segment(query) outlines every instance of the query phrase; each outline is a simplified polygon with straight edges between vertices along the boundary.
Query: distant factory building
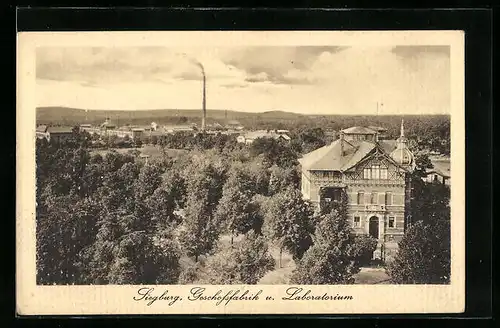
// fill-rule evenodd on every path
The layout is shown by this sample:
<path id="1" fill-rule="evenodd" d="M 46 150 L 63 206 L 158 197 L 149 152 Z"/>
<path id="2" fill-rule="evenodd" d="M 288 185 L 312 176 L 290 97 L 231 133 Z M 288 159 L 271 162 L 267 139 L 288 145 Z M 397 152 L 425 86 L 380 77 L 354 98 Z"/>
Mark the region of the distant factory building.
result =
<path id="1" fill-rule="evenodd" d="M 108 118 L 106 118 L 105 122 L 100 125 L 101 131 L 105 133 L 105 135 L 108 131 L 116 129 L 116 125 Z"/>
<path id="2" fill-rule="evenodd" d="M 229 120 L 226 125 L 227 130 L 228 129 L 240 131 L 244 129 L 244 128 L 240 123 L 239 121 L 235 120 Z"/>
<path id="3" fill-rule="evenodd" d="M 46 125 L 38 125 L 36 129 L 36 137 L 40 139 L 47 138 L 48 140 L 48 136 L 47 132 L 48 126 Z"/>
<path id="4" fill-rule="evenodd" d="M 276 131 L 272 131 L 260 130 L 258 131 L 252 131 L 245 134 L 243 134 L 237 137 L 237 142 L 239 143 L 252 144 L 256 139 L 263 138 L 272 138 L 278 140 L 290 141 L 291 139 L 287 134 L 281 133 L 276 133 Z"/>
<path id="5" fill-rule="evenodd" d="M 68 139 L 73 136 L 73 127 L 67 126 L 51 126 L 47 128 L 47 139 L 50 141 L 60 142 Z"/>

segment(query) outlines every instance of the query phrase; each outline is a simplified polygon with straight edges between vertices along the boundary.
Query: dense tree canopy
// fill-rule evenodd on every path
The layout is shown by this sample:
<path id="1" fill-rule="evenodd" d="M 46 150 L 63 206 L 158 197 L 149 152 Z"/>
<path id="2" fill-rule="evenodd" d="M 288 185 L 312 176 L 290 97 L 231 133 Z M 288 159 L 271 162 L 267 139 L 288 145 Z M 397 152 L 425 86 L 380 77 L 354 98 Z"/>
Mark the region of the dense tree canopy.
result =
<path id="1" fill-rule="evenodd" d="M 271 238 L 279 242 L 280 250 L 280 257 L 283 250 L 287 250 L 293 255 L 294 259 L 300 259 L 304 253 L 312 243 L 312 239 L 311 235 L 315 232 L 312 223 L 313 208 L 309 202 L 303 200 L 299 190 L 295 189 L 289 187 L 282 192 L 275 195 L 271 201 L 267 204 L 266 223 L 268 232 Z"/>
<path id="2" fill-rule="evenodd" d="M 214 256 L 209 258 L 207 263 L 209 283 L 214 284 L 256 284 L 266 273 L 274 268 L 275 264 L 273 257 L 269 254 L 267 244 L 263 236 L 260 236 L 251 231 L 244 236 L 242 241 L 233 247 L 228 247 L 223 245 L 219 245 L 219 249 Z"/>
<path id="3" fill-rule="evenodd" d="M 307 250 L 302 258 L 298 263 L 297 268 L 292 277 L 292 283 L 303 284 L 350 284 L 354 283 L 354 275 L 360 271 L 359 265 L 360 255 L 359 248 L 357 247 L 355 238 L 352 234 L 346 217 L 341 215 L 334 209 L 330 213 L 324 214 L 319 218 L 319 222 L 314 237 L 314 244 Z"/>
<path id="4" fill-rule="evenodd" d="M 399 245 L 397 256 L 389 265 L 387 271 L 394 283 L 405 284 L 438 284 L 449 283 L 450 279 L 451 253 L 450 237 L 450 230 L 449 221 L 439 220 L 432 223 L 426 223 L 419 221 L 412 225 L 405 234 Z"/>
<path id="5" fill-rule="evenodd" d="M 275 264 L 267 247 L 276 247 L 283 252 L 290 253 L 297 266 L 292 281 L 296 283 L 351 283 L 360 265 L 368 263 L 374 248 L 374 240 L 367 237 L 354 237 L 349 228 L 345 195 L 339 202 L 321 203 L 321 211 L 315 214 L 310 203 L 303 200 L 300 191 L 300 172 L 297 159 L 300 155 L 330 143 L 332 136 L 331 130 L 353 125 L 376 124 L 366 118 L 346 118 L 343 122 L 327 117 L 317 117 L 318 126 L 295 120 L 281 122 L 273 127 L 289 129 L 293 140 L 258 139 L 250 146 L 237 144 L 235 135 L 179 133 L 151 138 L 104 138 L 75 130 L 70 139 L 58 142 L 36 139 L 36 184 L 37 282 L 43 284 L 169 284 L 207 281 L 211 283 L 257 283 Z M 449 186 L 424 183 L 416 173 L 412 178 L 413 202 L 408 210 L 414 223 L 400 246 L 401 250 L 390 271 L 394 281 L 401 283 L 420 283 L 426 273 L 433 282 L 445 282 L 448 276 L 449 239 L 446 224 L 449 220 Z M 416 150 L 438 150 L 446 153 L 449 142 L 449 118 L 405 119 L 405 126 Z M 116 148 L 141 147 L 143 143 L 155 143 L 160 156 L 152 155 L 146 162 L 140 155 L 144 149 L 122 150 Z M 390 120 L 388 135 L 398 135 L 400 118 Z M 417 157 L 417 166 L 423 172 L 431 163 L 426 155 Z M 418 252 L 427 256 L 422 267 L 417 268 Z M 182 149 L 175 157 L 166 155 L 173 149 Z M 265 120 L 258 118 L 254 125 L 264 124 Z"/>

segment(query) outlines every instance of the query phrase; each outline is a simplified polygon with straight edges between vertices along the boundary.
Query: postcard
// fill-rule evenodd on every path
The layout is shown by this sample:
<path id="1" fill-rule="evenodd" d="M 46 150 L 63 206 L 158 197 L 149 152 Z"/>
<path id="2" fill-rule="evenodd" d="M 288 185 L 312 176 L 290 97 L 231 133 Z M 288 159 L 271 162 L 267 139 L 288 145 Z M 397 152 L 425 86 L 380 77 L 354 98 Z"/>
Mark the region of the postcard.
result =
<path id="1" fill-rule="evenodd" d="M 464 33 L 460 31 L 233 31 L 24 32 L 18 33 L 17 78 L 17 268 L 16 298 L 18 315 L 167 314 L 362 314 L 459 313 L 465 310 L 465 186 Z"/>

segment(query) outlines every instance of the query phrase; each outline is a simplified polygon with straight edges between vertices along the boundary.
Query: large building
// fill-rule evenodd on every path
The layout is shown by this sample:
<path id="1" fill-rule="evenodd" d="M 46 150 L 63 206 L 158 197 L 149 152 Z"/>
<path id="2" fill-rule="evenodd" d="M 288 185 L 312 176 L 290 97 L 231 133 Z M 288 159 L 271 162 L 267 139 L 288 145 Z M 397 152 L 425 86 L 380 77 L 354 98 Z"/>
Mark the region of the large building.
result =
<path id="1" fill-rule="evenodd" d="M 278 140 L 283 140 L 287 142 L 289 142 L 291 139 L 287 134 L 283 132 L 278 132 L 284 130 L 259 130 L 257 131 L 251 131 L 244 134 L 239 135 L 237 138 L 237 142 L 240 143 L 244 143 L 248 145 L 253 143 L 256 139 L 265 138 L 272 138 Z"/>
<path id="2" fill-rule="evenodd" d="M 65 141 L 73 136 L 73 127 L 69 126 L 53 126 L 41 125 L 36 128 L 36 134 L 37 138 L 41 139 L 45 138 L 49 141 L 53 141 L 58 142 Z"/>
<path id="3" fill-rule="evenodd" d="M 349 220 L 356 234 L 368 234 L 377 239 L 378 243 L 377 249 L 374 253 L 374 258 L 384 260 L 393 256 L 404 233 L 407 220 L 405 212 L 409 200 L 410 190 L 408 175 L 415 167 L 414 156 L 407 146 L 407 140 L 404 135 L 404 124 L 402 121 L 400 137 L 396 140 L 379 140 L 379 131 L 364 127 L 353 127 L 340 131 L 339 139 L 326 146 L 315 150 L 305 155 L 299 160 L 302 172 L 301 185 L 303 197 L 314 203 L 319 207 L 328 202 L 340 202 L 343 192 L 347 196 Z"/>

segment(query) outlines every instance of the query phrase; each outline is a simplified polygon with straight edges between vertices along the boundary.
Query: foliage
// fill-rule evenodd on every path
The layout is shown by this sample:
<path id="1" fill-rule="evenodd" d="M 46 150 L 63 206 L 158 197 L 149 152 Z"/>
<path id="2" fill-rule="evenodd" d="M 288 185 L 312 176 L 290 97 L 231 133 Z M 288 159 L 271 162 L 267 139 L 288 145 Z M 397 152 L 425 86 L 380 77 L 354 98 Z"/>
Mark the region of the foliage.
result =
<path id="1" fill-rule="evenodd" d="M 427 169 L 432 169 L 433 165 L 428 155 L 426 154 L 421 154 L 415 157 L 415 164 L 416 166 L 414 171 L 413 174 L 415 178 L 420 178 L 425 176 L 426 174 Z"/>
<path id="2" fill-rule="evenodd" d="M 214 284 L 255 284 L 269 271 L 274 269 L 275 261 L 268 251 L 268 247 L 264 238 L 251 231 L 244 236 L 242 241 L 231 247 L 220 245 L 216 253 L 212 256 L 208 258 L 206 263 L 209 279 L 209 283 Z"/>
<path id="3" fill-rule="evenodd" d="M 415 222 L 421 220 L 427 223 L 432 223 L 439 219 L 445 219 L 449 220 L 450 216 L 450 187 L 447 185 L 439 183 L 427 183 L 418 178 L 414 178 L 412 181 L 412 197 L 409 210 L 408 211 L 411 216 L 411 221 Z"/>
<path id="4" fill-rule="evenodd" d="M 291 145 L 294 150 L 298 153 L 308 153 L 312 151 L 321 147 L 325 146 L 327 138 L 323 129 L 318 127 L 313 127 L 315 128 L 310 128 L 297 130 L 293 136 Z"/>
<path id="5" fill-rule="evenodd" d="M 191 167 L 188 181 L 187 182 L 187 194 L 185 206 L 185 217 L 180 239 L 184 250 L 188 256 L 194 256 L 196 261 L 200 255 L 210 253 L 217 241 L 220 232 L 220 228 L 218 223 L 214 216 L 215 209 L 222 195 L 222 188 L 225 176 L 225 172 L 219 170 L 210 163 L 209 163 L 200 168 L 196 166 Z"/>
<path id="6" fill-rule="evenodd" d="M 388 266 L 387 272 L 394 283 L 403 284 L 438 284 L 449 283 L 450 279 L 450 225 L 449 220 L 438 220 L 431 224 L 419 221 L 410 226 L 408 230 L 399 244 L 399 248 L 395 259 Z"/>
<path id="7" fill-rule="evenodd" d="M 250 153 L 253 156 L 257 156 L 262 154 L 264 157 L 264 162 L 269 166 L 276 165 L 283 168 L 292 168 L 297 165 L 297 155 L 286 141 L 278 140 L 271 138 L 258 138 L 251 144 Z"/>
<path id="8" fill-rule="evenodd" d="M 377 239 L 374 238 L 368 235 L 356 235 L 354 241 L 357 255 L 360 266 L 365 266 L 370 264 L 372 259 L 373 253 L 376 249 L 377 245 Z"/>
<path id="9" fill-rule="evenodd" d="M 178 275 L 178 247 L 168 238 L 169 228 L 159 229 L 159 222 L 173 221 L 174 200 L 178 198 L 172 188 L 163 188 L 161 176 L 162 167 L 152 165 L 142 166 L 136 162 L 133 156 L 110 152 L 103 156 L 91 157 L 78 138 L 58 143 L 48 143 L 43 140 L 37 141 L 37 216 L 37 282 L 41 284 L 164 283 L 176 282 Z"/>
<path id="10" fill-rule="evenodd" d="M 313 212 L 311 204 L 303 199 L 301 193 L 296 189 L 289 188 L 284 191 L 274 196 L 268 205 L 266 216 L 266 223 L 271 234 L 271 238 L 278 241 L 280 246 L 280 253 L 284 249 L 290 252 L 295 259 L 300 259 L 304 253 L 312 243 L 312 235 L 314 231 L 311 219 Z"/>
<path id="11" fill-rule="evenodd" d="M 273 195 L 282 191 L 288 188 L 293 188 L 298 189 L 300 184 L 300 176 L 296 168 L 290 168 L 286 169 L 275 165 L 269 168 L 269 184 L 268 191 L 269 195 Z"/>
<path id="12" fill-rule="evenodd" d="M 224 186 L 222 198 L 219 202 L 215 215 L 215 219 L 221 227 L 222 227 L 233 236 L 246 233 L 252 229 L 260 235 L 263 219 L 260 215 L 258 204 L 254 202 L 252 198 L 255 194 L 255 189 L 250 186 L 251 180 L 247 181 L 243 179 L 229 179 Z M 250 185 L 246 185 L 248 182 Z"/>
<path id="13" fill-rule="evenodd" d="M 333 210 L 332 212 L 322 215 L 315 233 L 314 244 L 307 250 L 302 259 L 298 262 L 297 267 L 293 274 L 291 279 L 292 283 L 303 284 L 350 284 L 354 283 L 354 275 L 359 272 L 359 251 L 356 242 L 346 218 L 340 215 L 337 211 Z"/>

